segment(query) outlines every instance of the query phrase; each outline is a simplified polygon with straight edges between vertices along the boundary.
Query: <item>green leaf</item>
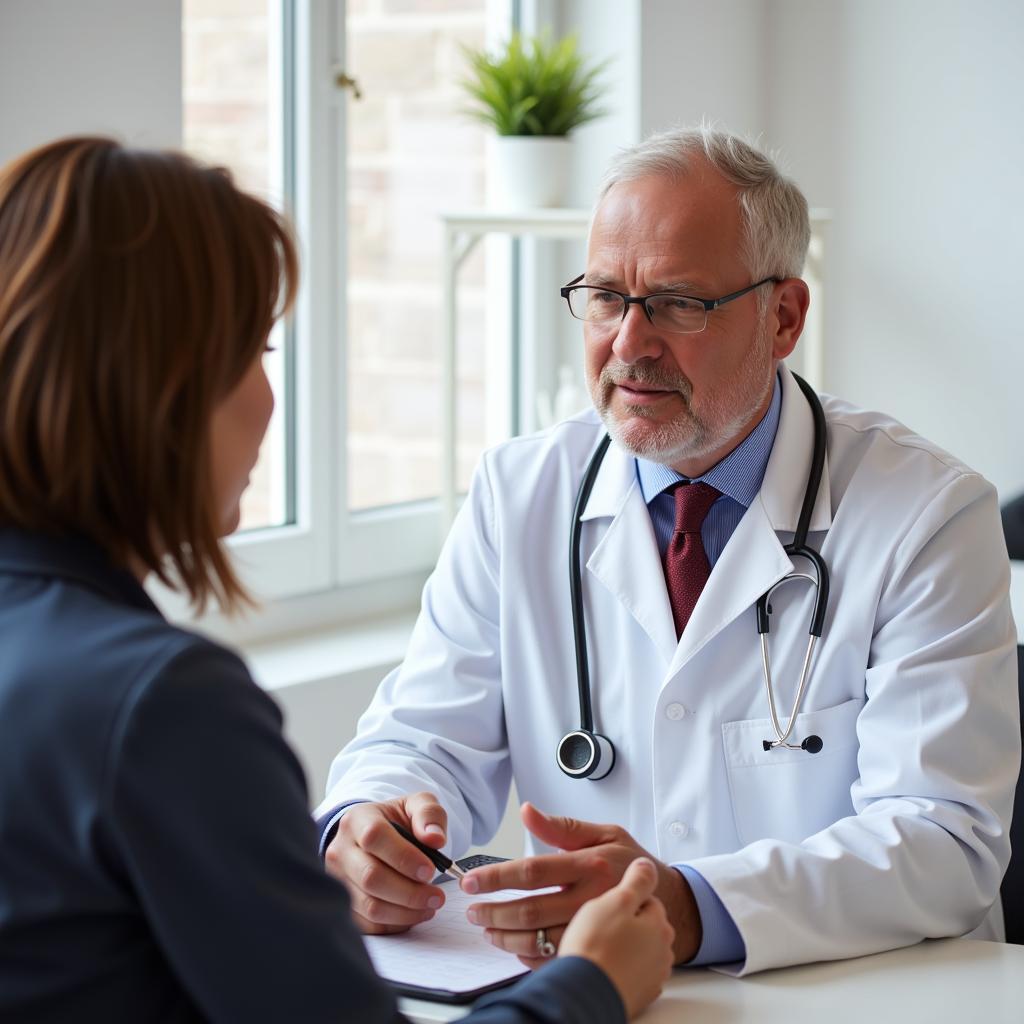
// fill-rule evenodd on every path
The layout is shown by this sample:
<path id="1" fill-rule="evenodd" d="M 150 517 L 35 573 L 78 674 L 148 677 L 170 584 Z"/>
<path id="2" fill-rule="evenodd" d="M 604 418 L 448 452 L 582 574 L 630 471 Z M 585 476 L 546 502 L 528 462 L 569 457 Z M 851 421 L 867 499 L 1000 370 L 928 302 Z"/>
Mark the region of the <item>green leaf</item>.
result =
<path id="1" fill-rule="evenodd" d="M 605 114 L 598 104 L 604 88 L 601 78 L 608 66 L 608 61 L 588 65 L 580 54 L 576 37 L 572 35 L 553 41 L 549 30 L 532 37 L 513 33 L 506 45 L 493 55 L 468 47 L 462 47 L 470 73 L 458 83 L 476 104 L 468 111 L 469 115 L 491 125 L 502 135 L 561 136 Z"/>

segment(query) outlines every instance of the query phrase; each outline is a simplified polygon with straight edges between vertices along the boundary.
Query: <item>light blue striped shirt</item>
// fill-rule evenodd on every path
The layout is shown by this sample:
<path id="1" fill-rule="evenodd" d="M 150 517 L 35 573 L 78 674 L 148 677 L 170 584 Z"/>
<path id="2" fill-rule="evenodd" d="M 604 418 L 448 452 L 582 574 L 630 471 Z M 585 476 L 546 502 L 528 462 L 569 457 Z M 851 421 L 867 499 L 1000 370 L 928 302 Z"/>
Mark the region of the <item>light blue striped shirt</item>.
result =
<path id="1" fill-rule="evenodd" d="M 777 431 L 781 410 L 781 385 L 777 374 L 770 407 L 754 430 L 726 457 L 694 481 L 704 481 L 721 492 L 709 511 L 700 531 L 710 567 L 714 566 L 737 525 L 761 487 Z M 686 864 L 676 866 L 685 877 L 694 895 L 702 923 L 703 936 L 700 949 L 689 965 L 694 966 L 733 962 L 745 959 L 745 945 L 730 915 L 710 885 L 697 870 Z M 649 509 L 660 552 L 663 559 L 674 531 L 675 513 L 674 485 L 685 478 L 667 466 L 636 458 L 636 471 L 643 495 Z"/>

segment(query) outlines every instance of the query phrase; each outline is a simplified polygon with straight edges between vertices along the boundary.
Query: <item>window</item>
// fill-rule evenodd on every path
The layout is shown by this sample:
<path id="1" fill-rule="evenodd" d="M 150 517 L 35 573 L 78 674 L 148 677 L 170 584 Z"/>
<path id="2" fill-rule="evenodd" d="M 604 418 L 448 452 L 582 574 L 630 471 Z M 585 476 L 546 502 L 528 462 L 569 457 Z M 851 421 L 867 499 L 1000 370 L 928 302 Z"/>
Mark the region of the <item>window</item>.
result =
<path id="1" fill-rule="evenodd" d="M 457 82 L 465 66 L 460 45 L 482 46 L 486 25 L 485 0 L 440 0 L 384 4 L 366 1 L 348 4 L 346 67 L 358 83 L 362 98 L 350 103 L 347 144 L 348 448 L 347 492 L 349 509 L 359 510 L 435 497 L 440 489 L 440 422 L 441 228 L 438 215 L 444 209 L 480 205 L 484 195 L 484 131 L 460 112 L 466 102 Z M 460 325 L 468 342 L 460 355 L 460 422 L 467 449 L 483 435 L 484 263 L 482 250 L 460 273 Z"/>
<path id="2" fill-rule="evenodd" d="M 231 540 L 243 577 L 261 599 L 289 597 L 428 571 L 439 548 L 440 408 L 439 378 L 441 209 L 479 205 L 483 200 L 484 130 L 463 115 L 461 44 L 481 45 L 485 35 L 488 0 L 231 0 L 183 0 L 184 146 L 198 157 L 230 167 L 241 184 L 287 210 L 298 228 L 304 277 L 295 316 L 278 341 L 270 369 L 278 408 L 244 507 L 241 533 Z M 483 444 L 485 255 L 483 249 L 460 273 L 460 479 L 464 481 Z"/>
<path id="3" fill-rule="evenodd" d="M 185 149 L 203 160 L 229 167 L 240 185 L 281 207 L 286 205 L 283 153 L 283 87 L 280 30 L 282 14 L 280 0 L 183 0 L 183 139 Z M 281 525 L 294 520 L 294 500 L 289 488 L 288 441 L 291 425 L 285 362 L 291 340 L 281 326 L 271 344 L 277 350 L 265 361 L 278 404 L 250 486 L 242 502 L 242 530 Z"/>

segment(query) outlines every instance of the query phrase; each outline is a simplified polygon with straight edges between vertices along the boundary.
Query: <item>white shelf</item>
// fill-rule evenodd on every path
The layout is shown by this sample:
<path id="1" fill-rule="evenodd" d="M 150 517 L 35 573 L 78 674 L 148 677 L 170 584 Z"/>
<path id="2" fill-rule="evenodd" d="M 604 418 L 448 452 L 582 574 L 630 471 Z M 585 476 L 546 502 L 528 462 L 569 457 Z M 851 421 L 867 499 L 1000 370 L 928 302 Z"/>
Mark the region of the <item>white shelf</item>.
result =
<path id="1" fill-rule="evenodd" d="M 479 209 L 444 212 L 441 218 L 445 226 L 478 234 L 500 232 L 512 235 L 526 234 L 551 237 L 576 238 L 586 234 L 590 218 L 590 211 L 585 209 L 554 208 L 512 211 Z"/>
<path id="2" fill-rule="evenodd" d="M 441 401 L 442 405 L 441 501 L 441 535 L 447 534 L 456 510 L 456 378 L 457 286 L 459 269 L 478 242 L 488 234 L 503 234 L 507 236 L 570 240 L 585 239 L 589 228 L 590 211 L 585 209 L 546 208 L 533 210 L 511 211 L 483 209 L 443 212 L 443 308 Z"/>

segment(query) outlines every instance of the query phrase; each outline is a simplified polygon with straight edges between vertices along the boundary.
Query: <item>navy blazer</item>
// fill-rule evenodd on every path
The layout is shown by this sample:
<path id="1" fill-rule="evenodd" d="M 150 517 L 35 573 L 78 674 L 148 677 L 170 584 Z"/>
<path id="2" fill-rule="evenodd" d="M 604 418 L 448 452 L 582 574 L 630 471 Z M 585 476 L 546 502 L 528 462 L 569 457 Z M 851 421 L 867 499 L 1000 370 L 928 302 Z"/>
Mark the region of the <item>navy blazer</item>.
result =
<path id="1" fill-rule="evenodd" d="M 297 1021 L 400 1021 L 393 993 L 375 974 L 350 914 L 346 890 L 322 870 L 301 767 L 282 737 L 280 710 L 252 680 L 241 659 L 218 645 L 166 622 L 137 581 L 88 543 L 0 527 L 0 1021 Z M 588 961 L 568 957 L 481 1003 L 470 1019 L 481 1024 L 511 1024 L 522 1021 L 607 1022 L 624 1020 L 621 1000 L 605 974 Z"/>

